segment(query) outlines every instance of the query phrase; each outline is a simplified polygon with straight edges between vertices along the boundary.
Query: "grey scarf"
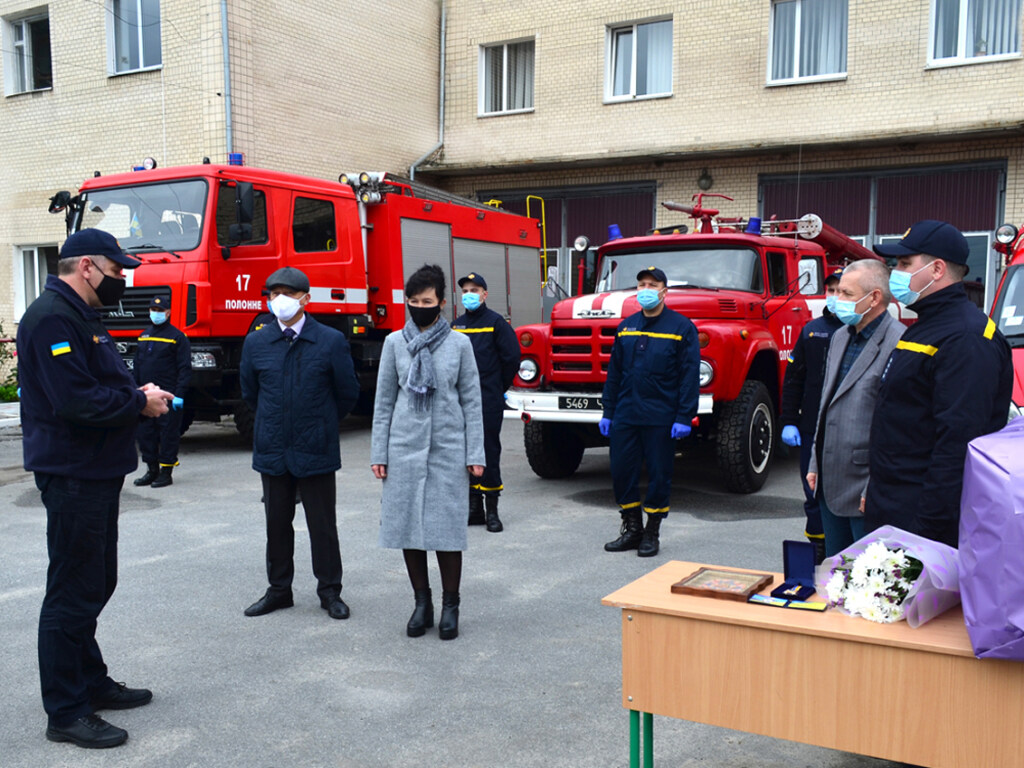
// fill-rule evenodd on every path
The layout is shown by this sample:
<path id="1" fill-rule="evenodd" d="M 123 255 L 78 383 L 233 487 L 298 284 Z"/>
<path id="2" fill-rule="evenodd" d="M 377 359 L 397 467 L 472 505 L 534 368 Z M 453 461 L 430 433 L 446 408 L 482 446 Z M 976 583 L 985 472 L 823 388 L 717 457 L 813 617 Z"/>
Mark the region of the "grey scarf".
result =
<path id="1" fill-rule="evenodd" d="M 402 331 L 403 337 L 407 343 L 407 349 L 412 358 L 407 381 L 407 386 L 410 393 L 410 403 L 413 410 L 419 412 L 429 411 L 436 384 L 432 355 L 451 331 L 450 324 L 441 316 L 435 323 L 425 330 L 421 331 L 412 320 L 408 320 Z"/>

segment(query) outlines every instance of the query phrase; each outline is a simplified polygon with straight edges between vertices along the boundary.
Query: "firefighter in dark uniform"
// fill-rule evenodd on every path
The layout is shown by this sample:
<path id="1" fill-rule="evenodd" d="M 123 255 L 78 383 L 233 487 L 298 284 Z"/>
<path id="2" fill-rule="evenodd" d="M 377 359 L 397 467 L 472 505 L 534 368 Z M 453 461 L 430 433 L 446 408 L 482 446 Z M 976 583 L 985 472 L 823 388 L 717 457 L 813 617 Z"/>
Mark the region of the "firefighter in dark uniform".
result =
<path id="1" fill-rule="evenodd" d="M 661 269 L 652 266 L 638 272 L 637 301 L 643 309 L 620 322 L 612 349 L 603 396 L 603 417 L 599 423 L 600 433 L 610 439 L 610 460 L 614 492 L 623 517 L 620 538 L 605 544 L 605 551 L 617 552 L 636 549 L 638 556 L 649 557 L 658 554 L 660 524 L 669 511 L 671 479 L 676 439 L 687 437 L 698 408 L 700 354 L 696 328 L 690 320 L 666 307 L 667 277 Z M 649 480 L 642 506 L 639 488 L 639 477 L 642 463 L 646 463 Z M 642 511 L 648 514 L 646 528 L 643 524 Z"/>
<path id="2" fill-rule="evenodd" d="M 926 220 L 913 225 L 898 243 L 874 246 L 878 254 L 898 260 L 889 280 L 893 296 L 916 312 L 919 319 L 902 335 L 883 372 L 870 433 L 870 475 L 865 504 L 865 531 L 888 524 L 957 547 L 966 445 L 974 438 L 1001 429 L 1008 421 L 1013 375 L 1010 347 L 992 320 L 968 299 L 962 280 L 967 273 L 968 241 L 956 228 L 945 222 Z"/>
<path id="3" fill-rule="evenodd" d="M 186 335 L 170 323 L 170 300 L 156 296 L 149 305 L 151 324 L 139 338 L 135 353 L 133 370 L 136 382 L 140 384 L 151 382 L 160 387 L 183 395 L 187 389 L 191 375 L 191 361 L 190 344 Z M 143 462 L 147 465 L 147 473 L 133 481 L 135 486 L 165 487 L 172 484 L 172 470 L 178 463 L 177 457 L 180 438 L 182 413 L 180 409 L 170 411 L 157 419 L 148 419 L 140 422 L 136 437 Z"/>
<path id="4" fill-rule="evenodd" d="M 805 497 L 804 506 L 806 518 L 805 536 L 815 547 L 815 562 L 820 563 L 825 556 L 824 535 L 818 501 L 806 481 L 822 390 L 826 355 L 833 333 L 842 327 L 842 323 L 833 315 L 834 303 L 842 271 L 838 270 L 825 279 L 826 304 L 822 316 L 804 326 L 789 356 L 783 384 L 781 420 L 783 424 L 781 439 L 787 445 L 800 448 L 800 469 Z"/>
<path id="5" fill-rule="evenodd" d="M 57 275 L 48 276 L 43 294 L 26 310 L 18 327 L 17 341 L 25 470 L 33 471 L 47 515 L 48 579 L 39 622 L 38 655 L 43 704 L 48 717 L 47 739 L 91 748 L 114 747 L 126 741 L 128 733 L 94 714 L 100 709 L 125 709 L 146 704 L 153 698 L 150 690 L 128 688 L 110 678 L 96 639 L 96 620 L 116 587 L 119 496 L 126 475 L 138 465 L 133 439 L 139 418 L 164 414 L 173 395 L 154 386 L 138 388 L 102 323 L 96 307 L 116 305 L 124 292 L 123 268 L 136 268 L 140 262 L 124 254 L 112 234 L 87 228 L 68 237 L 61 250 Z"/>
<path id="6" fill-rule="evenodd" d="M 470 479 L 470 509 L 468 521 L 470 525 L 485 524 L 489 532 L 502 532 L 503 526 L 498 514 L 498 499 L 503 488 L 500 470 L 501 443 L 500 435 L 505 407 L 504 393 L 512 384 L 520 363 L 520 347 L 514 331 L 500 314 L 488 308 L 485 303 L 488 294 L 486 280 L 480 274 L 472 272 L 458 280 L 458 285 L 463 291 L 462 302 L 466 312 L 455 320 L 452 329 L 466 335 L 472 343 L 480 380 L 483 410 L 486 466 L 482 477 Z"/>

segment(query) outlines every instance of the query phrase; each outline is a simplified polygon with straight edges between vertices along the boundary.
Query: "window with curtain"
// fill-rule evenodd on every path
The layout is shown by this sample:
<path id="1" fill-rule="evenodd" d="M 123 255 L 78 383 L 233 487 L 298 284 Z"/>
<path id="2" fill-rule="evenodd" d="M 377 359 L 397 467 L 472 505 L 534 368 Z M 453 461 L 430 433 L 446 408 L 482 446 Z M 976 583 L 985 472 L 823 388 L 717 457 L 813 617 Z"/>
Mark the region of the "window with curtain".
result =
<path id="1" fill-rule="evenodd" d="M 33 246 L 15 247 L 18 254 L 15 264 L 15 320 L 19 319 L 26 309 L 43 291 L 48 274 L 56 274 L 58 249 L 54 246 Z"/>
<path id="2" fill-rule="evenodd" d="M 608 69 L 606 81 L 606 99 L 617 99 L 672 94 L 672 57 L 673 23 L 670 19 L 609 28 L 608 35 Z"/>
<path id="3" fill-rule="evenodd" d="M 111 75 L 158 67 L 162 64 L 160 6 L 159 0 L 108 0 L 108 36 L 109 68 Z"/>
<path id="4" fill-rule="evenodd" d="M 772 5 L 770 83 L 842 75 L 846 73 L 847 59 L 848 0 L 780 0 Z"/>
<path id="5" fill-rule="evenodd" d="M 931 59 L 938 61 L 968 60 L 981 57 L 1020 54 L 1021 0 L 933 0 L 932 35 Z"/>
<path id="6" fill-rule="evenodd" d="M 52 75 L 49 22 L 48 16 L 35 16 L 13 20 L 4 20 L 3 39 L 5 82 L 5 93 L 8 95 L 52 88 Z"/>
<path id="7" fill-rule="evenodd" d="M 490 114 L 533 109 L 535 40 L 524 41 L 483 47 L 481 51 L 481 62 L 480 113 Z"/>

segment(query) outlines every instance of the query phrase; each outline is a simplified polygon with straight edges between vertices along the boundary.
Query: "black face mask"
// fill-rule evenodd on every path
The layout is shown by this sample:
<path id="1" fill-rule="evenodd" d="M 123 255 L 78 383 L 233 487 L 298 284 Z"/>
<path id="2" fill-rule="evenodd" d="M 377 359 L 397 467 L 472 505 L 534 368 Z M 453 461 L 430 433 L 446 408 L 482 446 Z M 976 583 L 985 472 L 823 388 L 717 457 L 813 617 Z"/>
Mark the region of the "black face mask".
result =
<path id="1" fill-rule="evenodd" d="M 408 305 L 408 309 L 412 320 L 418 327 L 423 328 L 430 326 L 436 320 L 440 313 L 441 308 L 439 304 L 431 307 L 424 307 Z"/>
<path id="2" fill-rule="evenodd" d="M 112 306 L 117 304 L 123 296 L 126 288 L 126 280 L 114 278 L 102 272 L 94 262 L 93 266 L 101 273 L 102 278 L 98 286 L 94 286 L 94 290 L 102 306 Z"/>

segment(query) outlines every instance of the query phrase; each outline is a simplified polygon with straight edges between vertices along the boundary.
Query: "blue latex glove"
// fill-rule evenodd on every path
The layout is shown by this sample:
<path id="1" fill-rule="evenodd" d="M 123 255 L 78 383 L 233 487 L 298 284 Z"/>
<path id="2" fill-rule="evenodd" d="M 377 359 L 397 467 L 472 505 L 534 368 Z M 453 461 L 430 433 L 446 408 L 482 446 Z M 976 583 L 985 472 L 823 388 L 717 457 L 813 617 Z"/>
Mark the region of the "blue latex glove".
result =
<path id="1" fill-rule="evenodd" d="M 787 425 L 783 427 L 781 436 L 782 442 L 791 447 L 796 447 L 801 445 L 801 440 L 798 428 L 794 425 Z"/>
<path id="2" fill-rule="evenodd" d="M 680 423 L 673 423 L 671 430 L 671 437 L 674 439 L 679 439 L 684 438 L 690 435 L 692 431 L 691 426 Z"/>
<path id="3" fill-rule="evenodd" d="M 601 418 L 598 425 L 599 426 L 599 430 L 602 436 L 608 437 L 610 430 L 612 422 L 610 419 L 605 418 Z"/>

